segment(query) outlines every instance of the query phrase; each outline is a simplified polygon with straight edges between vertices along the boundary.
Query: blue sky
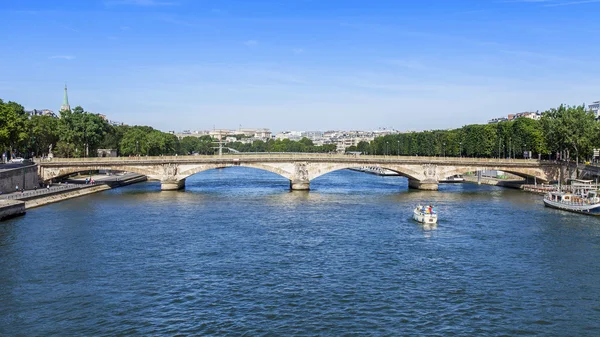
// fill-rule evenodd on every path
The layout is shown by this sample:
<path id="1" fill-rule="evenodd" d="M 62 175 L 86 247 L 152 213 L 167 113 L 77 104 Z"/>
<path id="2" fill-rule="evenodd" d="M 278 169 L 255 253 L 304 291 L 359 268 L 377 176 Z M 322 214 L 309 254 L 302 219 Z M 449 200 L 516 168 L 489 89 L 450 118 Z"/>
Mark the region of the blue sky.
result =
<path id="1" fill-rule="evenodd" d="M 64 83 L 68 82 L 70 103 L 129 124 L 149 125 L 162 130 L 263 127 L 279 130 L 375 129 L 384 127 L 405 130 L 441 129 L 458 127 L 521 111 L 542 111 L 563 103 L 574 105 L 600 100 L 600 21 L 600 0 L 456 0 L 338 0 L 246 0 L 115 0 L 57 1 L 23 0 L 0 2 L 0 42 L 0 98 L 19 102 L 27 108 L 49 108 L 57 111 L 61 103 Z"/>

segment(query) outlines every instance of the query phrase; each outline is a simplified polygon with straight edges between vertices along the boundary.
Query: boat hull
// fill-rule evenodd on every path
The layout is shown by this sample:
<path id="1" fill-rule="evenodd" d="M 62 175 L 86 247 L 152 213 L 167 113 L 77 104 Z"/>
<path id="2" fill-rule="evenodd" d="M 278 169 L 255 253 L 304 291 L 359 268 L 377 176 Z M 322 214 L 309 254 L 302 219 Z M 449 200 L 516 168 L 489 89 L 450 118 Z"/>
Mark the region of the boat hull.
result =
<path id="1" fill-rule="evenodd" d="M 413 214 L 413 219 L 418 222 L 425 224 L 436 224 L 437 222 L 437 215 L 431 215 L 427 214 L 419 213 L 415 211 Z"/>
<path id="2" fill-rule="evenodd" d="M 552 208 L 583 214 L 590 215 L 600 216 L 600 203 L 596 204 L 582 205 L 575 205 L 562 203 L 550 200 L 543 199 L 545 206 Z"/>

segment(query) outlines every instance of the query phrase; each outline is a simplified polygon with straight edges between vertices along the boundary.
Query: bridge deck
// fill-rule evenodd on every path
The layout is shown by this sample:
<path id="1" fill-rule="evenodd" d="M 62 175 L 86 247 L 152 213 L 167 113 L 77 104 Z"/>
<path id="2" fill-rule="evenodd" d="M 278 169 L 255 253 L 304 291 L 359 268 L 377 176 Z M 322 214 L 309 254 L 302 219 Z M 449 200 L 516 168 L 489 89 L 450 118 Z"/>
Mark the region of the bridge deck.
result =
<path id="1" fill-rule="evenodd" d="M 542 161 L 530 159 L 512 159 L 452 157 L 389 156 L 358 156 L 323 154 L 274 154 L 234 154 L 219 156 L 179 156 L 129 157 L 101 157 L 79 158 L 55 158 L 51 160 L 39 160 L 35 162 L 43 166 L 88 165 L 104 165 L 156 164 L 177 163 L 183 164 L 206 163 L 217 163 L 230 164 L 240 162 L 250 163 L 263 162 L 296 162 L 300 161 L 319 162 L 354 163 L 360 165 L 373 163 L 406 164 L 427 164 L 473 166 L 492 166 L 525 167 L 553 166 L 557 164 L 552 161 Z"/>

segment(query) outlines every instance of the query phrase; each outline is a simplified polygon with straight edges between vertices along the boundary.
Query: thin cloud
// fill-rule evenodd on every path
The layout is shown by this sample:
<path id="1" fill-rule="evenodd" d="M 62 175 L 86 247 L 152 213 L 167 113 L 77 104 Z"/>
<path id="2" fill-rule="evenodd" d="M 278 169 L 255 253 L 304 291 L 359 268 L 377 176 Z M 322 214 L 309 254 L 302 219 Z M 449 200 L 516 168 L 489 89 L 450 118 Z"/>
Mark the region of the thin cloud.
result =
<path id="1" fill-rule="evenodd" d="M 429 70 L 430 68 L 422 63 L 416 60 L 398 59 L 390 59 L 386 60 L 383 60 L 383 63 L 399 67 L 416 70 Z"/>
<path id="2" fill-rule="evenodd" d="M 105 5 L 119 5 L 142 6 L 150 7 L 154 6 L 171 6 L 180 4 L 177 2 L 168 1 L 148 0 L 112 0 L 110 1 L 105 1 Z"/>
<path id="3" fill-rule="evenodd" d="M 59 25 L 59 27 L 61 27 L 67 30 L 69 30 L 73 32 L 79 33 L 80 31 L 74 28 L 70 27 L 66 25 Z"/>
<path id="4" fill-rule="evenodd" d="M 258 41 L 256 40 L 248 40 L 244 42 L 244 45 L 249 46 L 254 46 L 258 45 Z"/>
<path id="5" fill-rule="evenodd" d="M 573 5 L 578 5 L 596 3 L 600 3 L 600 0 L 582 0 L 578 1 L 570 1 L 564 2 L 550 3 L 543 6 L 547 7 L 568 6 Z"/>
<path id="6" fill-rule="evenodd" d="M 573 0 L 569 1 L 551 0 L 506 0 L 502 3 L 524 3 L 539 4 L 545 7 L 553 7 L 564 6 L 579 5 L 595 3 L 600 3 L 600 0 Z"/>
<path id="7" fill-rule="evenodd" d="M 295 54 L 300 54 L 304 52 L 305 51 L 301 48 L 296 48 L 292 49 L 292 52 Z"/>
<path id="8" fill-rule="evenodd" d="M 71 60 L 75 59 L 75 56 L 69 55 L 57 55 L 49 57 L 51 59 L 56 59 Z"/>

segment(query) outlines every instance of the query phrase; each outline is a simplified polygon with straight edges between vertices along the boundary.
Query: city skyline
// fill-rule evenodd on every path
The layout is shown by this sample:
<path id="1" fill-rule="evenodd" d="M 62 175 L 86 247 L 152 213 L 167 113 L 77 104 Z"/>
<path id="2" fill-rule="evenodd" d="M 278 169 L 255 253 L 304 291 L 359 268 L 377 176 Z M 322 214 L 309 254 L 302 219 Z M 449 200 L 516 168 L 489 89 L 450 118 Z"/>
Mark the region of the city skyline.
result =
<path id="1" fill-rule="evenodd" d="M 383 0 L 375 7 L 363 1 L 344 1 L 344 7 L 328 2 L 291 1 L 287 3 L 222 1 L 217 6 L 185 1 L 121 0 L 88 2 L 62 1 L 57 5 L 34 0 L 0 5 L 0 11 L 6 19 L 2 24 L 6 47 L 14 52 L 1 55 L 0 98 L 21 103 L 28 109 L 48 108 L 58 112 L 65 80 L 69 86 L 70 103 L 132 125 L 145 124 L 164 131 L 172 130 L 250 127 L 267 127 L 273 130 L 375 130 L 382 127 L 403 130 L 450 129 L 524 111 L 543 111 L 563 103 L 575 105 L 599 100 L 600 85 L 596 80 L 600 72 L 594 61 L 598 47 L 590 43 L 598 32 L 592 16 L 600 7 L 599 1 L 507 1 L 501 2 L 457 1 L 450 4 L 439 1 L 408 5 Z"/>

